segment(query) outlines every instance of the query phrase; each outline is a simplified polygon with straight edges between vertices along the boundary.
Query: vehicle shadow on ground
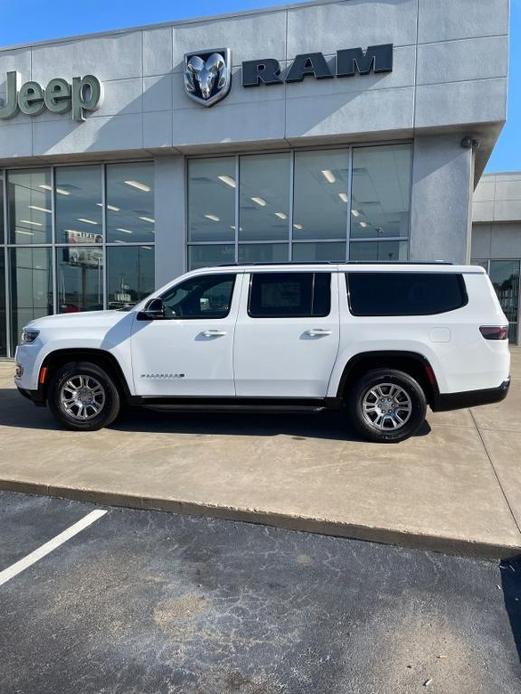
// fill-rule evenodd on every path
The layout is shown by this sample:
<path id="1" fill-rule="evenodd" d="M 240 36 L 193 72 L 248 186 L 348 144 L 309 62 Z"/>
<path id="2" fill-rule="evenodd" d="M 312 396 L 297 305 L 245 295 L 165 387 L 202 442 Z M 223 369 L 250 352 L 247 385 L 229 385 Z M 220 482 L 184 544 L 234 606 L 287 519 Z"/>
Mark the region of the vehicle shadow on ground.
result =
<path id="1" fill-rule="evenodd" d="M 119 431 L 154 433 L 190 434 L 199 435 L 251 436 L 270 437 L 280 435 L 292 436 L 296 439 L 313 438 L 355 442 L 363 440 L 349 427 L 344 412 L 329 412 L 296 414 L 292 413 L 200 412 L 162 412 L 136 407 L 126 407 L 114 424 L 110 428 Z M 36 407 L 11 388 L 0 388 L 0 425 L 20 428 L 56 430 L 60 429 L 47 408 Z M 424 436 L 430 433 L 431 429 L 427 421 L 416 436 Z"/>
<path id="2" fill-rule="evenodd" d="M 505 607 L 509 618 L 513 636 L 517 649 L 519 659 L 521 663 L 521 554 L 511 559 L 503 561 L 500 563 L 501 568 L 502 588 L 504 597 Z"/>

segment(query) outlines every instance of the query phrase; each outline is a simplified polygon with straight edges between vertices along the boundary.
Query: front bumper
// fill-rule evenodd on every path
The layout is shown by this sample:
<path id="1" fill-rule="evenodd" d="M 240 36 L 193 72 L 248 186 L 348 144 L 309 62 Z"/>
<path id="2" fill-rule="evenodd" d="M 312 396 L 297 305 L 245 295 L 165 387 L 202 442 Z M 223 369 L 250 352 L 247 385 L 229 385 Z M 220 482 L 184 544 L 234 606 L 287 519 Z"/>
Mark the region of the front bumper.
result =
<path id="1" fill-rule="evenodd" d="M 22 388 L 19 386 L 17 386 L 19 393 L 26 398 L 32 401 L 35 405 L 40 407 L 45 406 L 46 402 L 46 398 L 42 388 L 35 390 L 30 390 Z"/>
<path id="2" fill-rule="evenodd" d="M 430 409 L 434 411 L 446 411 L 471 407 L 495 403 L 504 400 L 508 393 L 510 387 L 511 379 L 509 378 L 498 387 L 490 389 L 476 390 L 444 394 L 437 393 Z"/>

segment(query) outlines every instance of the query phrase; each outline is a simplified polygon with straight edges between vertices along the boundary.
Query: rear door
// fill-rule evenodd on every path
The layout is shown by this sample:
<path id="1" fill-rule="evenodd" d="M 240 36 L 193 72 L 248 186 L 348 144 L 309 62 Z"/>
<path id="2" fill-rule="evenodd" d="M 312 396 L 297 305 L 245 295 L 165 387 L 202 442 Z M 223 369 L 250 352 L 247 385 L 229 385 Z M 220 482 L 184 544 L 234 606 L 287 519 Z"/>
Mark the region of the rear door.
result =
<path id="1" fill-rule="evenodd" d="M 244 278 L 239 315 L 236 326 L 234 352 L 235 387 L 237 396 L 248 397 L 279 397 L 318 398 L 325 397 L 338 349 L 339 340 L 338 273 L 327 271 L 314 272 L 300 271 L 263 271 L 252 273 Z"/>

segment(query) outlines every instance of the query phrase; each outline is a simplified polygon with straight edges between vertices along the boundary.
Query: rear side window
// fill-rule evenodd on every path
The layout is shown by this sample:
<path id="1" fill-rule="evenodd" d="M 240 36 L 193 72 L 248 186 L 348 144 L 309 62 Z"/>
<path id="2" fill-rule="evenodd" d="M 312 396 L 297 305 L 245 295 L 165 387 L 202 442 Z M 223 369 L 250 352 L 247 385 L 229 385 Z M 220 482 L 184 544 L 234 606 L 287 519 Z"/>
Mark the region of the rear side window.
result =
<path id="1" fill-rule="evenodd" d="M 352 272 L 346 274 L 348 296 L 351 313 L 357 316 L 397 316 L 430 315 L 448 312 L 465 306 L 468 302 L 464 280 L 461 274 L 442 273 L 388 272 Z"/>
<path id="2" fill-rule="evenodd" d="M 313 317 L 328 316 L 331 306 L 330 273 L 294 272 L 254 273 L 251 278 L 248 311 L 249 315 L 256 318 L 277 317 L 283 318 L 296 317 Z"/>

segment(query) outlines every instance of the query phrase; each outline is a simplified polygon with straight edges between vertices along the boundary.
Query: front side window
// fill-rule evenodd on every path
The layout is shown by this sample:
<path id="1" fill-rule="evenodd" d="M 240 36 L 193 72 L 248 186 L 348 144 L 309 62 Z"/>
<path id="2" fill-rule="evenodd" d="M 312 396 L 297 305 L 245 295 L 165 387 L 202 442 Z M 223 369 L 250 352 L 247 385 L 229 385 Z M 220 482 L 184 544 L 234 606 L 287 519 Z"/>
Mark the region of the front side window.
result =
<path id="1" fill-rule="evenodd" d="M 221 319 L 227 317 L 230 311 L 236 274 L 220 274 L 194 277 L 172 288 L 161 297 L 164 304 L 167 318 L 194 319 Z"/>
<path id="2" fill-rule="evenodd" d="M 250 316 L 255 318 L 272 317 L 317 317 L 329 315 L 331 302 L 330 295 L 330 273 L 294 272 L 287 272 L 273 273 L 257 273 L 252 275 L 251 279 L 248 310 Z"/>
<path id="3" fill-rule="evenodd" d="M 392 272 L 352 272 L 346 274 L 348 296 L 351 313 L 357 316 L 397 316 L 430 315 L 448 312 L 466 306 L 468 299 L 462 274 L 442 273 Z"/>

